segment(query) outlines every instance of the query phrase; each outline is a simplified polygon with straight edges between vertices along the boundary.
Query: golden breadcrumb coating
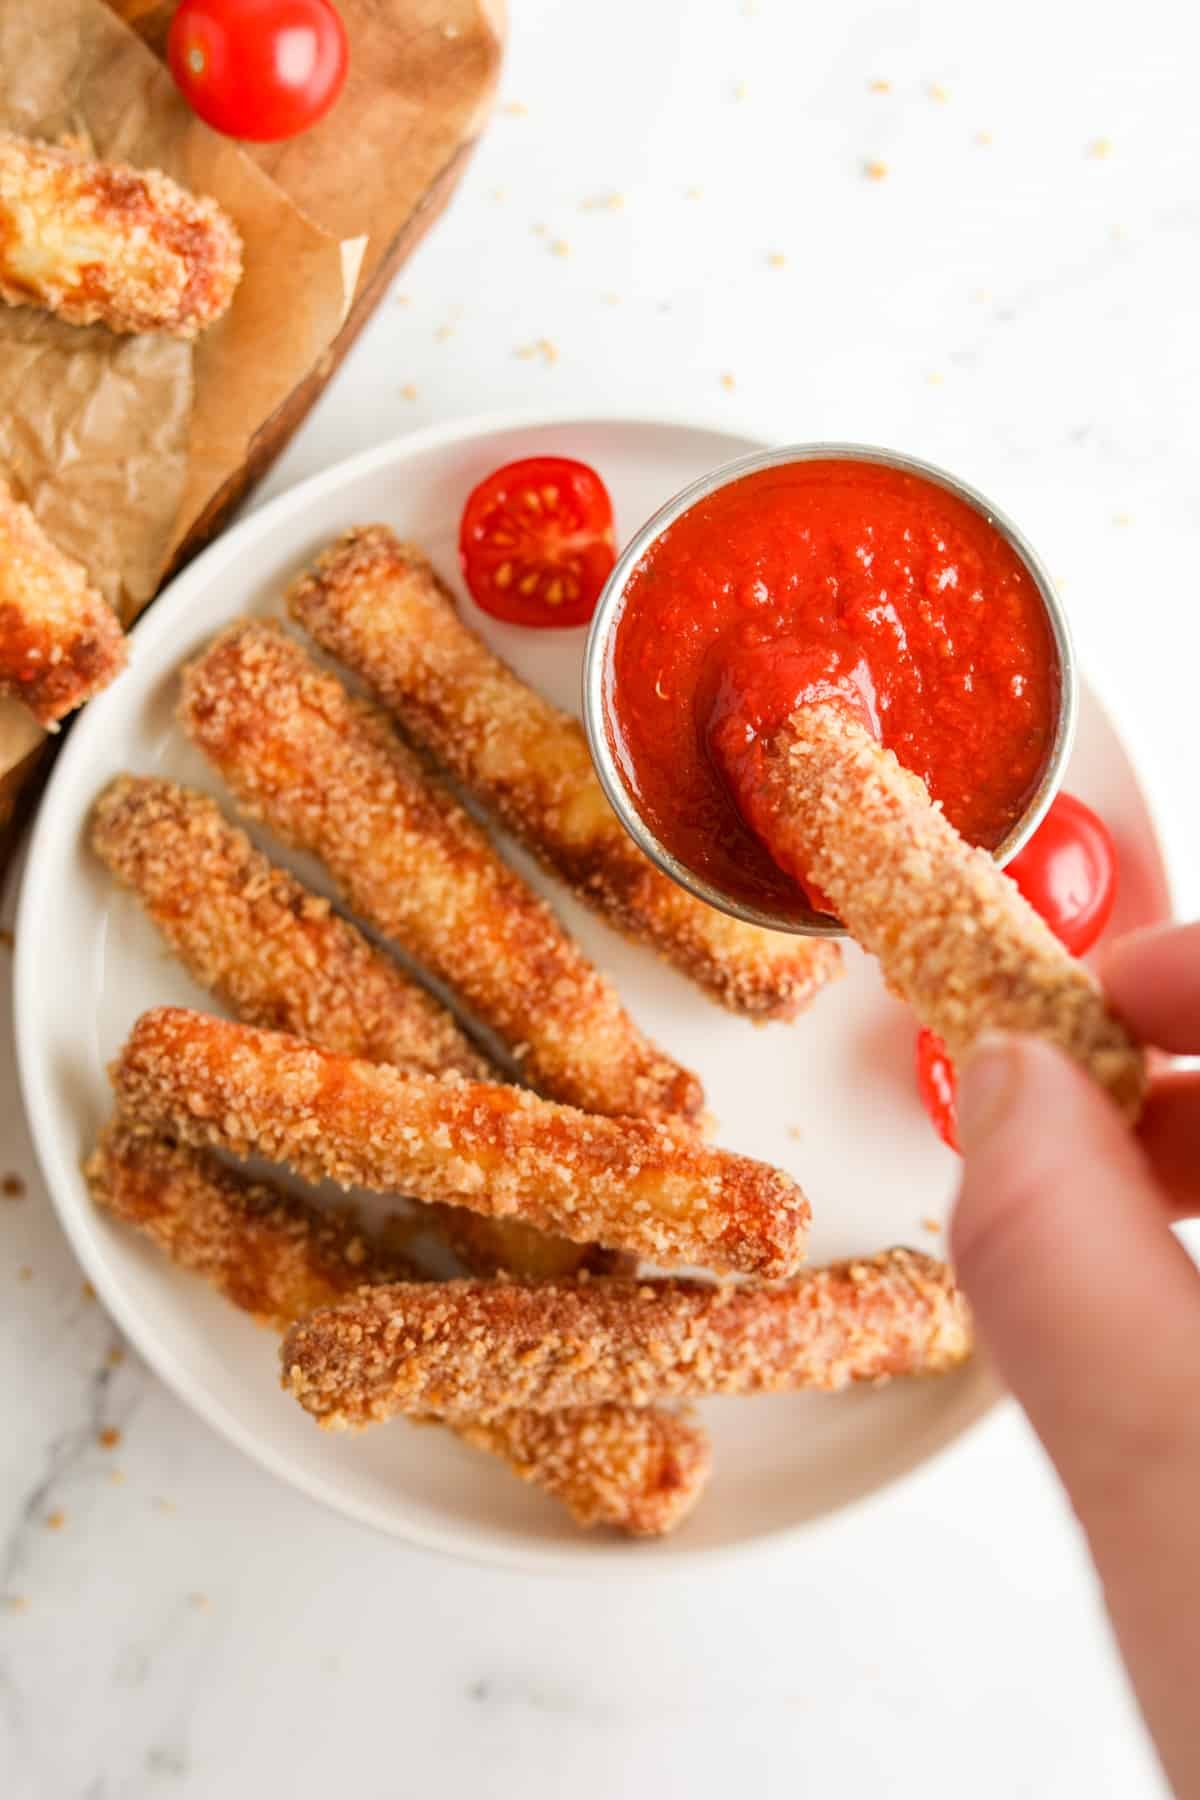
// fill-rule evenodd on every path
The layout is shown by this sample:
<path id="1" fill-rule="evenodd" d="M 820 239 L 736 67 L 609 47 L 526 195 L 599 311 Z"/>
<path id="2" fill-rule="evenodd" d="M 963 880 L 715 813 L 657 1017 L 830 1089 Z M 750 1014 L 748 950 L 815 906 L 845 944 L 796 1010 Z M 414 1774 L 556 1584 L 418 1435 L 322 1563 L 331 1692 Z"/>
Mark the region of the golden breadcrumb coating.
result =
<path id="1" fill-rule="evenodd" d="M 700 1118 L 704 1102 L 699 1080 L 652 1045 L 634 1026 L 613 988 L 584 957 L 552 912 L 500 858 L 473 820 L 428 775 L 378 710 L 354 698 L 275 625 L 250 621 L 231 626 L 185 674 L 181 718 L 190 737 L 210 759 L 248 812 L 262 819 L 287 842 L 320 858 L 351 907 L 457 993 L 469 1009 L 503 1041 L 529 1083 L 557 1100 L 614 1116 Z"/>
<path id="2" fill-rule="evenodd" d="M 912 1006 L 922 1023 L 945 1039 L 951 1057 L 962 1061 L 980 1035 L 990 1029 L 1035 1034 L 1057 1045 L 1099 1081 L 1130 1119 L 1139 1111 L 1145 1083 L 1144 1054 L 1111 1011 L 1093 975 L 1067 952 L 988 853 L 967 844 L 930 799 L 924 785 L 837 702 L 803 705 L 764 754 L 762 786 L 738 797 L 749 819 L 785 870 L 812 881 L 826 895 L 854 938 L 877 957 L 890 986 Z"/>
<path id="3" fill-rule="evenodd" d="M 450 1070 L 480 1078 L 492 1072 L 448 1012 L 321 899 L 255 849 L 245 834 L 228 823 L 210 797 L 166 780 L 122 775 L 109 786 L 94 807 L 91 844 L 115 876 L 131 889 L 192 977 L 215 994 L 245 1023 L 289 1032 L 348 1055 L 438 1073 Z"/>
<path id="4" fill-rule="evenodd" d="M 21 701 L 41 726 L 49 728 L 109 683 L 126 663 L 125 638 L 115 612 L 90 585 L 84 568 L 57 548 L 27 506 L 17 500 L 6 482 L 0 477 L 0 695 Z"/>
<path id="5" fill-rule="evenodd" d="M 417 1075 L 328 1052 L 284 1034 L 261 1031 L 181 1008 L 161 1007 L 141 1015 L 111 1072 L 120 1110 L 196 1145 L 209 1145 L 286 1164 L 308 1178 L 463 1205 L 485 1214 L 514 1218 L 583 1243 L 597 1242 L 663 1263 L 682 1262 L 771 1277 L 790 1273 L 801 1261 L 810 1209 L 799 1187 L 783 1172 L 647 1121 L 588 1115 L 510 1086 Z"/>
<path id="6" fill-rule="evenodd" d="M 75 325 L 102 323 L 117 333 L 159 332 L 188 340 L 222 316 L 228 308 L 242 273 L 242 244 L 234 225 L 214 200 L 195 197 L 161 172 L 101 162 L 73 152 L 0 132 L 0 298 L 12 306 L 38 305 Z"/>
<path id="7" fill-rule="evenodd" d="M 307 1410 L 329 1427 L 367 1424 L 401 1412 L 449 1418 L 610 1403 L 645 1405 L 660 1399 L 809 1388 L 830 1390 L 893 1376 L 943 1373 L 963 1362 L 972 1347 L 967 1305 L 946 1266 L 917 1251 L 894 1250 L 808 1272 L 781 1286 L 720 1286 L 699 1281 L 600 1278 L 536 1283 L 452 1281 L 431 1288 L 405 1284 L 370 1289 L 301 1321 L 287 1334 L 282 1351 L 284 1382 Z"/>
<path id="8" fill-rule="evenodd" d="M 421 1278 L 405 1259 L 370 1239 L 351 1209 L 333 1215 L 229 1169 L 209 1154 L 154 1137 L 118 1121 L 108 1127 L 85 1169 L 93 1197 L 103 1209 L 140 1229 L 179 1267 L 195 1272 L 240 1309 L 282 1332 L 316 1306 L 330 1306 L 368 1283 Z M 561 1500 L 581 1525 L 605 1525 L 635 1535 L 659 1535 L 675 1528 L 693 1507 L 706 1485 L 711 1459 L 707 1434 L 694 1418 L 658 1409 L 599 1406 L 563 1414 L 509 1415 L 486 1424 L 459 1422 L 453 1428 L 463 1440 L 498 1457 L 518 1476 Z"/>
<path id="9" fill-rule="evenodd" d="M 210 988 L 245 1023 L 286 1030 L 336 1052 L 440 1073 L 450 1070 L 483 1078 L 494 1073 L 445 1010 L 328 905 L 255 850 L 244 834 L 228 824 L 210 798 L 159 778 L 121 776 L 105 791 L 95 809 L 91 841 L 112 872 L 130 887 L 195 980 Z M 584 1266 L 603 1267 L 608 1256 L 511 1220 L 489 1219 L 450 1207 L 441 1209 L 438 1231 L 470 1273 L 565 1274 Z"/>
<path id="10" fill-rule="evenodd" d="M 841 968 L 840 950 L 832 942 L 763 930 L 715 910 L 657 871 L 624 830 L 602 791 L 580 723 L 527 687 L 462 620 L 452 597 L 419 549 L 399 542 L 386 526 L 349 530 L 292 586 L 287 599 L 292 616 L 368 685 L 410 736 L 485 805 L 546 867 L 620 932 L 651 947 L 733 1012 L 759 1018 L 793 1018 Z"/>
<path id="11" fill-rule="evenodd" d="M 138 1227 L 173 1263 L 194 1272 L 258 1322 L 281 1332 L 315 1308 L 333 1305 L 369 1281 L 424 1279 L 419 1266 L 393 1250 L 384 1254 L 373 1245 L 352 1208 L 324 1212 L 266 1182 L 252 1180 L 221 1163 L 216 1157 L 153 1134 L 133 1122 L 116 1119 L 108 1125 L 84 1169 L 93 1199 L 108 1212 Z"/>

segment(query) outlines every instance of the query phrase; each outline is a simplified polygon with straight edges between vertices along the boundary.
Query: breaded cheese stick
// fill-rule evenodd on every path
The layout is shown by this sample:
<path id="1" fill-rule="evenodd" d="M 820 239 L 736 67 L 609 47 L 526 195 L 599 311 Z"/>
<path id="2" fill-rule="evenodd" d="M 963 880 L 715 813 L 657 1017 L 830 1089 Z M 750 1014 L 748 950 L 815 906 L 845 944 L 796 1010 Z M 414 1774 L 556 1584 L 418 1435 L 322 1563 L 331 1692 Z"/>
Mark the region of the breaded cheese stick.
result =
<path id="1" fill-rule="evenodd" d="M 451 1070 L 480 1079 L 492 1072 L 446 1010 L 319 897 L 253 847 L 245 833 L 228 823 L 210 797 L 165 779 L 122 775 L 107 787 L 93 810 L 91 844 L 113 874 L 131 890 L 189 973 L 246 1023 L 286 1031 L 348 1055 L 438 1074 Z"/>
<path id="2" fill-rule="evenodd" d="M 52 542 L 29 507 L 16 499 L 7 483 L 0 477 L 0 695 L 21 701 L 41 726 L 50 728 L 115 678 L 126 662 L 125 638 L 115 612 L 89 583 L 85 570 Z"/>
<path id="3" fill-rule="evenodd" d="M 118 776 L 96 803 L 91 843 L 114 875 L 131 889 L 184 966 L 246 1023 L 285 1030 L 333 1051 L 437 1074 L 452 1070 L 483 1079 L 495 1072 L 464 1036 L 450 1014 L 319 897 L 256 851 L 244 833 L 229 824 L 209 797 L 157 777 Z M 492 1219 L 449 1207 L 440 1210 L 436 1231 L 471 1274 L 567 1275 L 582 1266 L 605 1267 L 608 1255 L 543 1233 L 514 1220 Z"/>
<path id="4" fill-rule="evenodd" d="M 366 1283 L 421 1279 L 419 1271 L 369 1238 L 352 1210 L 331 1215 L 265 1183 L 250 1181 L 206 1153 L 154 1137 L 118 1120 L 108 1127 L 85 1169 L 96 1204 L 144 1232 L 173 1263 L 200 1276 L 235 1305 L 281 1333 L 315 1307 L 334 1305 Z M 452 1427 L 463 1440 L 498 1457 L 515 1474 L 561 1500 L 581 1525 L 607 1525 L 634 1535 L 659 1535 L 676 1527 L 696 1503 L 707 1481 L 712 1453 L 703 1427 L 690 1416 L 661 1409 L 599 1406 L 558 1414 L 507 1415 L 485 1424 L 461 1420 Z"/>
<path id="5" fill-rule="evenodd" d="M 285 1385 L 320 1423 L 336 1428 L 382 1420 L 400 1411 L 435 1417 L 486 1417 L 513 1409 L 554 1410 L 604 1402 L 643 1405 L 662 1398 L 773 1392 L 801 1388 L 832 1390 L 900 1375 L 943 1373 L 963 1362 L 972 1345 L 967 1307 L 946 1266 L 915 1251 L 895 1250 L 807 1272 L 779 1287 L 723 1286 L 698 1281 L 601 1279 L 534 1283 L 452 1281 L 430 1288 L 406 1284 L 369 1289 L 303 1320 L 288 1333 L 281 1351 Z"/>
<path id="6" fill-rule="evenodd" d="M 758 776 L 737 793 L 746 816 L 784 869 L 819 886 L 858 943 L 876 955 L 890 986 L 911 1004 L 921 1022 L 943 1038 L 953 1059 L 964 1060 L 981 1033 L 995 1029 L 1037 1035 L 1059 1046 L 1100 1083 L 1131 1120 L 1139 1111 L 1145 1083 L 1144 1053 L 1112 1011 L 1092 974 L 1066 951 L 987 852 L 968 845 L 930 800 L 923 783 L 883 749 L 846 707 L 825 701 L 802 706 L 764 751 Z"/>
<path id="7" fill-rule="evenodd" d="M 648 1042 L 625 1012 L 614 989 L 586 959 L 551 911 L 499 857 L 477 825 L 426 773 L 380 712 L 354 698 L 275 625 L 247 620 L 231 627 L 185 672 L 181 717 L 188 734 L 226 780 L 242 805 L 292 845 L 319 857 L 351 907 L 457 993 L 469 1009 L 504 1042 L 529 1084 L 558 1100 L 602 1114 L 696 1120 L 704 1109 L 700 1081 Z"/>
<path id="8" fill-rule="evenodd" d="M 582 726 L 524 684 L 465 623 L 425 556 L 381 525 L 347 531 L 288 591 L 290 614 L 370 687 L 406 731 L 507 827 L 546 867 L 620 932 L 651 947 L 728 1009 L 755 1018 L 793 1018 L 841 968 L 840 950 L 830 941 L 762 930 L 712 908 L 657 871 L 620 825 L 595 775 Z"/>
<path id="9" fill-rule="evenodd" d="M 587 1115 L 509 1086 L 414 1075 L 333 1054 L 283 1034 L 265 1032 L 173 1006 L 142 1014 L 111 1071 L 120 1111 L 186 1141 L 283 1163 L 309 1178 L 464 1205 L 485 1214 L 514 1217 L 581 1242 L 596 1242 L 662 1263 L 685 1262 L 768 1277 L 790 1273 L 801 1261 L 810 1208 L 798 1186 L 781 1171 L 646 1121 Z"/>
<path id="10" fill-rule="evenodd" d="M 40 306 L 76 326 L 101 322 L 116 333 L 159 332 L 189 340 L 226 312 L 242 273 L 242 244 L 234 225 L 214 200 L 194 196 L 161 172 L 101 161 L 3 132 L 0 136 L 0 299 L 13 306 Z"/>

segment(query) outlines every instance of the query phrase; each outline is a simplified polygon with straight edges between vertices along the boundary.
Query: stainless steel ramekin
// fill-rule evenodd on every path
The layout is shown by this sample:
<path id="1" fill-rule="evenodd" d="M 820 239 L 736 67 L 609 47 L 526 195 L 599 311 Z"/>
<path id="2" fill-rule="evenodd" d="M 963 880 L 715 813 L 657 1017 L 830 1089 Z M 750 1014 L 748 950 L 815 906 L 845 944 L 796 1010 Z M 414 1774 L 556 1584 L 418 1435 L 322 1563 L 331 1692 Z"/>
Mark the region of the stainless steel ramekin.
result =
<path id="1" fill-rule="evenodd" d="M 942 469 L 896 451 L 854 444 L 818 443 L 752 453 L 703 476 L 671 499 L 640 528 L 617 561 L 597 605 L 586 646 L 583 677 L 583 715 L 593 761 L 605 791 L 624 827 L 655 865 L 689 891 L 720 910 L 754 924 L 792 933 L 832 937 L 845 935 L 842 927 L 814 911 L 780 916 L 733 898 L 686 866 L 663 845 L 644 820 L 622 774 L 608 726 L 608 696 L 612 681 L 612 644 L 630 576 L 655 540 L 690 508 L 719 489 L 757 471 L 813 459 L 836 459 L 879 464 L 918 476 L 948 491 L 985 518 L 1015 551 L 1034 582 L 1043 603 L 1057 657 L 1059 682 L 1057 731 L 1043 776 L 1023 814 L 993 854 L 1001 867 L 1017 853 L 1038 826 L 1060 785 L 1073 741 L 1076 722 L 1078 679 L 1069 626 L 1045 565 L 1017 527 L 977 491 Z"/>

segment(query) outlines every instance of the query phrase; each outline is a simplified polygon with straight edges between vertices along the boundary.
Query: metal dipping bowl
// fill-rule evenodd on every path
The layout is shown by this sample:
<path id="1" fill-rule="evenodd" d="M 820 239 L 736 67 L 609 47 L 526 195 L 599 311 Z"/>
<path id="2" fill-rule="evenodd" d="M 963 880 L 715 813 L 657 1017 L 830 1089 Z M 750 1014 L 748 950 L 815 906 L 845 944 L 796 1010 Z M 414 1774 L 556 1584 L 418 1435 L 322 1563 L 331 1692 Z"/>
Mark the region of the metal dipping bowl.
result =
<path id="1" fill-rule="evenodd" d="M 626 830 L 657 867 L 694 895 L 722 911 L 756 925 L 797 934 L 831 937 L 845 936 L 844 928 L 830 917 L 799 905 L 793 913 L 778 915 L 728 895 L 680 861 L 657 837 L 641 814 L 620 767 L 609 722 L 609 697 L 613 686 L 612 648 L 630 577 L 653 543 L 690 508 L 725 486 L 759 471 L 811 460 L 843 460 L 881 465 L 915 476 L 946 490 L 983 517 L 1016 552 L 1040 595 L 1057 659 L 1059 681 L 1057 731 L 1043 775 L 1022 816 L 994 852 L 996 862 L 1003 867 L 1024 845 L 1042 819 L 1062 781 L 1077 724 L 1078 676 L 1068 623 L 1044 563 L 1014 524 L 981 494 L 946 471 L 899 452 L 855 444 L 817 443 L 749 454 L 701 477 L 665 504 L 635 534 L 616 563 L 598 602 L 586 645 L 583 678 L 583 717 L 593 761 L 605 792 Z"/>

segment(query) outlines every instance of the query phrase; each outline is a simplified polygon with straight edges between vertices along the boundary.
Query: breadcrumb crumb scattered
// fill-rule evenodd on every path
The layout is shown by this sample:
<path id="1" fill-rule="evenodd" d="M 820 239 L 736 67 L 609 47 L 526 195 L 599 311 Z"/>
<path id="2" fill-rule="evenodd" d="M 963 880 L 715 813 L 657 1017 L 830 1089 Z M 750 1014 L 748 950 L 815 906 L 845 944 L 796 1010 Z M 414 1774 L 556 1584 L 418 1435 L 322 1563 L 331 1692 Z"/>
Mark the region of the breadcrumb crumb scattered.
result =
<path id="1" fill-rule="evenodd" d="M 1127 512 L 1122 512 L 1114 515 L 1113 524 L 1119 527 L 1126 527 L 1133 523 L 1132 515 Z"/>
<path id="2" fill-rule="evenodd" d="M 122 1441 L 122 1434 L 119 1428 L 111 1426 L 103 1428 L 98 1434 L 97 1441 L 100 1447 L 107 1450 L 111 1450 L 117 1447 Z"/>
<path id="3" fill-rule="evenodd" d="M 454 335 L 455 327 L 453 324 L 447 323 L 438 327 L 434 332 L 435 341 L 442 342 L 446 341 Z"/>
<path id="4" fill-rule="evenodd" d="M 559 238 L 552 241 L 550 246 L 552 254 L 556 256 L 566 258 L 570 253 L 570 247 L 568 243 L 565 239 Z"/>
<path id="5" fill-rule="evenodd" d="M 930 99 L 938 103 L 946 103 L 950 97 L 949 92 L 942 84 L 935 82 L 930 82 L 927 88 L 927 94 Z"/>
<path id="6" fill-rule="evenodd" d="M 110 1368 L 118 1367 L 125 1361 L 125 1349 L 119 1345 L 114 1345 L 109 1349 L 106 1360 L 107 1364 Z"/>
<path id="7" fill-rule="evenodd" d="M 931 1216 L 924 1216 L 921 1221 L 922 1228 L 932 1234 L 937 1235 L 941 1233 L 942 1227 L 941 1222 Z"/>
<path id="8" fill-rule="evenodd" d="M 727 391 L 733 391 L 736 385 L 735 376 L 730 372 L 723 372 L 720 378 L 720 383 L 723 389 Z"/>
<path id="9" fill-rule="evenodd" d="M 20 1594 L 11 1594 L 4 1597 L 4 1608 L 11 1613 L 23 1613 L 28 1611 L 31 1603 L 28 1595 Z"/>
<path id="10" fill-rule="evenodd" d="M 696 185 L 691 185 L 685 191 L 685 197 L 691 200 L 698 200 L 703 196 L 704 190 L 702 186 Z"/>
<path id="11" fill-rule="evenodd" d="M 868 84 L 868 91 L 875 94 L 886 94 L 892 92 L 892 84 L 890 80 L 877 78 L 871 80 Z"/>
<path id="12" fill-rule="evenodd" d="M 416 400 L 418 396 L 418 389 L 414 384 L 408 383 L 403 386 L 400 390 L 400 394 L 403 399 L 411 402 Z"/>
<path id="13" fill-rule="evenodd" d="M 872 159 L 866 161 L 863 166 L 864 175 L 871 181 L 879 182 L 886 178 L 888 171 L 888 165 L 880 160 Z"/>
<path id="14" fill-rule="evenodd" d="M 57 1531 L 62 1529 L 66 1523 L 66 1513 L 61 1509 L 55 1509 L 45 1516 L 44 1523 L 47 1529 Z"/>
<path id="15" fill-rule="evenodd" d="M 739 80 L 734 83 L 733 90 L 733 96 L 734 100 L 740 102 L 745 100 L 748 95 L 748 86 L 745 80 Z"/>
<path id="16" fill-rule="evenodd" d="M 0 1181 L 0 1193 L 6 1199 L 19 1199 L 25 1196 L 26 1190 L 26 1185 L 22 1177 L 15 1173 L 8 1173 Z"/>
<path id="17" fill-rule="evenodd" d="M 770 252 L 767 258 L 768 266 L 774 269 L 780 269 L 786 266 L 787 262 L 787 258 L 785 254 L 779 251 Z"/>
<path id="18" fill-rule="evenodd" d="M 540 356 L 548 367 L 554 364 L 559 360 L 559 352 L 557 346 L 547 338 L 543 337 L 530 345 L 518 347 L 515 353 L 520 359 L 529 360 Z"/>
<path id="19" fill-rule="evenodd" d="M 621 303 L 621 297 L 618 293 L 612 292 L 607 292 L 601 296 L 604 303 L 611 306 L 617 305 Z"/>
<path id="20" fill-rule="evenodd" d="M 97 1292 L 92 1283 L 88 1280 L 84 1280 L 81 1285 L 80 1294 L 82 1300 L 87 1301 L 94 1301 L 97 1297 Z"/>
<path id="21" fill-rule="evenodd" d="M 506 104 L 502 109 L 505 115 L 513 118 L 528 117 L 529 109 L 525 102 L 513 101 Z"/>
<path id="22" fill-rule="evenodd" d="M 8 928 L 0 927 L 0 948 L 6 949 L 10 951 L 14 948 L 15 942 L 14 934 L 12 930 Z"/>
<path id="23" fill-rule="evenodd" d="M 32 1279 L 34 1272 L 31 1265 L 25 1264 L 18 1267 L 18 1279 L 23 1282 L 27 1282 Z"/>
<path id="24" fill-rule="evenodd" d="M 157 1496 L 151 1501 L 155 1509 L 161 1513 L 166 1514 L 174 1514 L 177 1510 L 176 1505 L 173 1501 Z"/>
<path id="25" fill-rule="evenodd" d="M 625 204 L 625 196 L 621 193 L 614 190 L 591 196 L 583 200 L 581 204 L 581 211 L 619 211 L 623 209 Z"/>
<path id="26" fill-rule="evenodd" d="M 205 1593 L 195 1592 L 189 1595 L 189 1603 L 195 1609 L 201 1611 L 207 1611 L 211 1609 L 211 1601 Z"/>
<path id="27" fill-rule="evenodd" d="M 1094 159 L 1104 159 L 1111 155 L 1113 148 L 1112 141 L 1104 136 L 1091 141 L 1087 149 L 1088 156 Z"/>
<path id="28" fill-rule="evenodd" d="M 992 132 L 986 129 L 982 129 L 975 132 L 973 141 L 976 145 L 982 147 L 990 147 L 994 141 Z"/>
<path id="29" fill-rule="evenodd" d="M 940 386 L 944 384 L 944 377 L 940 371 L 930 371 L 927 375 L 926 379 L 928 385 L 935 386 Z"/>

